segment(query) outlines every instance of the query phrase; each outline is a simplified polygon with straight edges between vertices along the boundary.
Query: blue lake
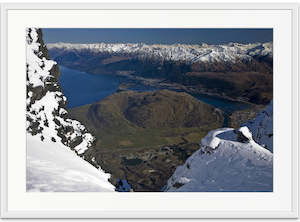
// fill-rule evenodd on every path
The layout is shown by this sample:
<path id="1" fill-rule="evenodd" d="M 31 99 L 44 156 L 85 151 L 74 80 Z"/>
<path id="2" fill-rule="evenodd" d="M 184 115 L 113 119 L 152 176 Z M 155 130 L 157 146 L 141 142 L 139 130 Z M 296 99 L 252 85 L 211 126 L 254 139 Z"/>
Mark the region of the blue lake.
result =
<path id="1" fill-rule="evenodd" d="M 117 77 L 112 75 L 98 74 L 94 75 L 60 66 L 61 75 L 59 81 L 61 85 L 63 93 L 65 94 L 68 100 L 67 108 L 72 108 L 92 103 L 97 102 L 112 94 L 116 92 L 120 83 Z M 248 104 L 211 96 L 196 94 L 198 95 L 192 95 L 199 100 L 211 105 L 215 106 L 223 111 L 225 115 L 224 126 L 226 126 L 228 122 L 228 115 L 234 111 L 241 110 L 249 108 Z M 155 90 L 155 88 L 141 85 L 138 87 L 133 88 L 130 90 L 143 91 Z"/>
<path id="2" fill-rule="evenodd" d="M 112 94 L 118 89 L 119 83 L 118 79 L 114 76 L 108 75 L 94 75 L 67 68 L 63 66 L 60 66 L 61 75 L 60 76 L 59 82 L 62 88 L 63 93 L 64 93 L 68 100 L 67 108 L 72 108 L 92 103 L 99 101 Z"/>
<path id="3" fill-rule="evenodd" d="M 236 101 L 226 100 L 228 99 L 218 98 L 214 97 L 205 95 L 192 95 L 199 100 L 211 105 L 212 105 L 217 108 L 218 108 L 224 112 L 224 120 L 223 127 L 227 127 L 228 126 L 229 116 L 232 112 L 239 110 L 243 110 L 251 107 L 250 106 L 249 104 Z"/>

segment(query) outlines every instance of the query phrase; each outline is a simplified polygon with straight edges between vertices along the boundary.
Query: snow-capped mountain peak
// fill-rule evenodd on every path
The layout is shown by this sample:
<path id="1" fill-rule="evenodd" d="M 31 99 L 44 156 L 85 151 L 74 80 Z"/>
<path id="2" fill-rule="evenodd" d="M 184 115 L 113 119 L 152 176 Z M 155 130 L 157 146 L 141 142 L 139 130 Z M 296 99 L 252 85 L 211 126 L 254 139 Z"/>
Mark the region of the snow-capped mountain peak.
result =
<path id="1" fill-rule="evenodd" d="M 46 46 L 50 49 L 48 50 L 59 49 L 65 51 L 74 51 L 87 50 L 96 53 L 108 53 L 133 54 L 142 57 L 156 58 L 162 60 L 179 61 L 183 61 L 188 63 L 203 62 L 235 62 L 239 60 L 250 60 L 255 56 L 267 56 L 272 57 L 273 51 L 272 46 L 272 42 L 264 43 L 258 43 L 244 44 L 234 43 L 215 45 L 201 44 L 203 45 L 174 44 L 170 45 L 156 44 L 150 45 L 139 43 L 99 43 L 87 44 L 65 43 L 51 43 Z"/>

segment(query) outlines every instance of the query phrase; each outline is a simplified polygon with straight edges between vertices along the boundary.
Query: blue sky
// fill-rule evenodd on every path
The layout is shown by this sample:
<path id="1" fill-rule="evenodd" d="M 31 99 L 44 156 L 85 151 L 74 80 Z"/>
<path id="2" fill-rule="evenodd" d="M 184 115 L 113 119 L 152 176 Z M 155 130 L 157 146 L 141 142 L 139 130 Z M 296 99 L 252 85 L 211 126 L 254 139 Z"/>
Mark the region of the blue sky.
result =
<path id="1" fill-rule="evenodd" d="M 140 42 L 148 44 L 160 43 L 163 44 L 173 44 L 177 43 L 192 44 L 198 44 L 204 42 L 210 44 L 216 44 L 232 42 L 247 43 L 273 41 L 273 29 L 143 29 L 145 28 L 137 29 L 130 29 L 126 28 L 122 29 L 118 28 L 114 29 L 90 29 L 83 28 L 79 29 L 57 28 L 47 28 L 43 29 L 43 38 L 46 43 L 64 42 L 75 43 L 97 43 L 101 42 L 110 43 L 138 43 Z"/>

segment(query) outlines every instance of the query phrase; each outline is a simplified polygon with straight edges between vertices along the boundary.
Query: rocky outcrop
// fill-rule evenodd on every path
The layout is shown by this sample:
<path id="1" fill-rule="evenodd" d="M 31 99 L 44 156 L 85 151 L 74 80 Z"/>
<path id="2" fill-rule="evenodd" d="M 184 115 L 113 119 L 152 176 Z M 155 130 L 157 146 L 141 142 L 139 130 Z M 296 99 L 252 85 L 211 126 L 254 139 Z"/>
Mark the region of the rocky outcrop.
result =
<path id="1" fill-rule="evenodd" d="M 33 135 L 38 135 L 42 141 L 46 140 L 54 142 L 60 142 L 74 150 L 77 154 L 82 155 L 85 151 L 87 149 L 93 145 L 94 138 L 86 129 L 82 124 L 77 121 L 69 119 L 66 107 L 67 99 L 63 94 L 58 81 L 60 73 L 57 63 L 50 59 L 47 49 L 43 41 L 41 29 L 28 28 L 26 33 L 27 49 L 26 47 L 27 59 L 26 63 L 27 71 L 27 97 L 26 101 L 27 109 L 26 117 L 27 121 L 27 132 Z"/>
<path id="2" fill-rule="evenodd" d="M 26 188 L 28 192 L 59 192 L 72 191 L 77 192 L 106 191 L 114 191 L 115 187 L 107 181 L 111 176 L 105 173 L 92 159 L 88 159 L 89 164 L 83 154 L 93 146 L 95 139 L 80 122 L 70 119 L 66 110 L 67 99 L 62 92 L 58 80 L 60 75 L 58 65 L 54 61 L 50 59 L 47 49 L 43 41 L 41 29 L 31 28 L 26 29 L 26 50 L 27 56 L 26 60 L 27 88 L 26 106 L 27 148 L 26 177 Z"/>

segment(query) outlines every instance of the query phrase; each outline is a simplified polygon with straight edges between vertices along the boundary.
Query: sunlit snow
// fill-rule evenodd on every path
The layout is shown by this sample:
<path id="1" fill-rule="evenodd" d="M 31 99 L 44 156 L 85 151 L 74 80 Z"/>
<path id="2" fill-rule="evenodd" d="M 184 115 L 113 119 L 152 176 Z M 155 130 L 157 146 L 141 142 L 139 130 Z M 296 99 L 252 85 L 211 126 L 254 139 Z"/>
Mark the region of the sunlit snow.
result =
<path id="1" fill-rule="evenodd" d="M 244 124 L 243 125 L 247 126 L 250 130 L 252 133 L 253 139 L 258 143 L 263 146 L 264 146 L 272 152 L 273 152 L 273 101 L 271 101 L 269 105 L 264 109 L 260 112 L 258 114 L 255 119 L 252 120 Z"/>
<path id="2" fill-rule="evenodd" d="M 67 192 L 71 191 L 82 192 L 92 192 L 101 191 L 105 192 L 114 191 L 115 187 L 107 181 L 111 175 L 105 173 L 101 170 L 96 168 L 78 156 L 67 147 L 60 143 L 46 142 L 42 142 L 38 136 L 34 136 L 27 134 L 27 190 L 31 192 L 37 191 L 42 192 Z"/>
<path id="3" fill-rule="evenodd" d="M 273 154 L 269 151 L 256 143 L 251 139 L 246 143 L 242 143 L 232 139 L 235 134 L 234 129 L 228 128 L 223 128 L 217 130 L 211 131 L 202 141 L 200 149 L 187 159 L 186 163 L 182 166 L 178 167 L 173 175 L 169 180 L 165 191 L 214 192 L 252 192 L 273 191 Z M 251 134 L 247 127 L 243 127 L 241 131 L 249 138 Z M 213 142 L 218 140 L 218 143 Z"/>

